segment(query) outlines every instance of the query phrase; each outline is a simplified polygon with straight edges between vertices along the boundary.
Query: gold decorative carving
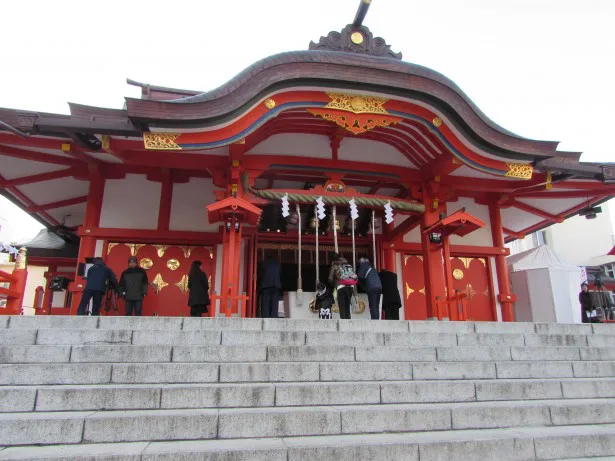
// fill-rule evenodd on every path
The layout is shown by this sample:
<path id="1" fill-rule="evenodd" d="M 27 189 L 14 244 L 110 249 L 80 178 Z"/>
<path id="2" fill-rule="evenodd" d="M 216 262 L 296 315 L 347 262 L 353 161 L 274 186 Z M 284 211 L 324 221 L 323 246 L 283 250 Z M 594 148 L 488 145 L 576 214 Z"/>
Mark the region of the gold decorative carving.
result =
<path id="1" fill-rule="evenodd" d="M 160 273 L 158 273 L 154 279 L 152 283 L 153 288 L 157 295 L 161 292 L 163 288 L 164 288 L 169 285 L 163 279 Z"/>
<path id="2" fill-rule="evenodd" d="M 415 291 L 411 288 L 410 288 L 409 284 L 406 282 L 405 286 L 406 290 L 406 297 L 408 300 L 409 296 Z"/>
<path id="3" fill-rule="evenodd" d="M 419 293 L 420 293 L 424 295 L 425 295 L 425 287 L 421 289 L 420 288 Z"/>
<path id="4" fill-rule="evenodd" d="M 351 34 L 351 41 L 355 44 L 360 45 L 364 40 L 363 35 L 359 32 L 355 32 Z"/>
<path id="5" fill-rule="evenodd" d="M 405 255 L 404 258 L 404 266 L 408 265 L 407 264 L 407 262 L 410 257 L 409 255 Z"/>
<path id="6" fill-rule="evenodd" d="M 194 247 L 188 246 L 182 246 L 180 247 L 182 250 L 185 258 L 190 258 L 192 250 L 194 249 Z"/>
<path id="7" fill-rule="evenodd" d="M 270 98 L 265 101 L 265 107 L 268 109 L 273 109 L 276 105 L 276 101 L 271 98 Z"/>
<path id="8" fill-rule="evenodd" d="M 177 270 L 180 266 L 180 262 L 176 259 L 174 258 L 167 261 L 167 267 L 171 270 L 173 271 Z"/>
<path id="9" fill-rule="evenodd" d="M 489 290 L 487 287 L 483 292 L 482 294 L 487 297 L 489 296 Z"/>
<path id="10" fill-rule="evenodd" d="M 474 258 L 462 257 L 457 258 L 461 261 L 466 269 L 469 269 L 470 265 Z"/>
<path id="11" fill-rule="evenodd" d="M 213 257 L 213 251 L 211 250 L 210 249 L 209 254 L 210 259 L 213 259 L 214 255 Z"/>
<path id="12" fill-rule="evenodd" d="M 152 269 L 150 268 L 153 267 L 153 263 L 152 259 L 148 258 L 142 258 L 140 262 L 140 267 L 146 270 Z"/>
<path id="13" fill-rule="evenodd" d="M 462 280 L 464 277 L 464 272 L 460 269 L 455 269 L 453 272 L 453 277 L 457 280 Z"/>
<path id="14" fill-rule="evenodd" d="M 531 179 L 533 174 L 533 167 L 531 164 L 527 164 L 507 163 L 508 171 L 505 175 L 506 177 L 510 177 L 522 179 Z"/>
<path id="15" fill-rule="evenodd" d="M 325 120 L 335 123 L 341 127 L 355 134 L 359 134 L 373 129 L 378 127 L 389 126 L 397 123 L 401 120 L 397 117 L 377 115 L 368 114 L 358 115 L 354 117 L 349 117 L 343 113 L 335 112 L 331 112 L 321 109 L 308 109 L 309 112 L 316 116 L 320 116 Z"/>
<path id="16" fill-rule="evenodd" d="M 332 100 L 324 107 L 328 109 L 336 109 L 355 113 L 356 114 L 364 113 L 381 114 L 389 114 L 384 107 L 384 105 L 389 99 L 371 96 L 361 96 L 352 94 L 336 93 L 326 93 Z"/>
<path id="17" fill-rule="evenodd" d="M 434 117 L 436 118 L 433 118 L 432 123 L 436 128 L 440 127 L 443 123 L 442 119 L 438 117 Z"/>
<path id="18" fill-rule="evenodd" d="M 132 244 L 126 243 L 125 245 L 129 247 L 131 252 L 132 257 L 133 256 L 137 256 L 138 252 L 145 244 Z"/>
<path id="19" fill-rule="evenodd" d="M 486 260 L 483 258 L 479 258 L 478 260 L 483 264 L 486 269 Z"/>
<path id="20" fill-rule="evenodd" d="M 152 245 L 156 248 L 158 257 L 163 257 L 166 251 L 169 247 L 168 245 Z"/>
<path id="21" fill-rule="evenodd" d="M 115 247 L 120 244 L 118 243 L 109 243 L 108 246 L 107 251 L 107 255 L 109 255 L 114 247 Z"/>
<path id="22" fill-rule="evenodd" d="M 188 286 L 188 277 L 185 273 L 180 280 L 179 282 L 175 283 L 175 287 L 176 286 L 181 290 L 183 294 L 185 294 L 189 291 Z"/>
<path id="23" fill-rule="evenodd" d="M 180 135 L 179 133 L 164 133 L 144 132 L 143 134 L 144 146 L 146 150 L 183 150 L 176 142 Z"/>
<path id="24" fill-rule="evenodd" d="M 476 295 L 476 292 L 470 283 L 466 287 L 465 291 L 467 295 L 470 300 Z"/>

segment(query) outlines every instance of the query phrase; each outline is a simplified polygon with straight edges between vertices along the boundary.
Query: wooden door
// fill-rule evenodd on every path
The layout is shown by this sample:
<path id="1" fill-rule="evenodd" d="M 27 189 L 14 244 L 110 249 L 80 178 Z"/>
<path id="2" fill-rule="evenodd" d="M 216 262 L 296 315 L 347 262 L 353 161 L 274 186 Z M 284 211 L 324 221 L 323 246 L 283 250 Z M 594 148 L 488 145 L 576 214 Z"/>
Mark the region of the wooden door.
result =
<path id="1" fill-rule="evenodd" d="M 451 269 L 453 272 L 453 283 L 454 289 L 466 293 L 468 304 L 468 321 L 497 321 L 493 306 L 493 295 L 491 291 L 490 274 L 488 266 L 488 261 L 484 258 L 451 257 Z"/>
<path id="2" fill-rule="evenodd" d="M 405 317 L 406 320 L 423 320 L 427 319 L 427 308 L 425 282 L 424 276 L 423 259 L 422 255 L 404 255 L 402 274 Z"/>
<path id="3" fill-rule="evenodd" d="M 193 261 L 198 260 L 202 261 L 202 268 L 208 276 L 210 284 L 210 292 L 213 288 L 215 269 L 215 258 L 214 249 L 207 247 L 197 246 L 109 243 L 107 251 L 106 263 L 115 273 L 119 280 L 122 271 L 126 269 L 128 258 L 132 255 L 136 256 L 140 266 L 146 269 L 149 281 L 148 294 L 144 301 L 143 310 L 143 316 L 189 316 L 189 309 L 187 305 L 188 293 L 187 283 L 189 270 Z M 124 315 L 125 311 L 124 301 L 119 301 L 118 315 Z"/>

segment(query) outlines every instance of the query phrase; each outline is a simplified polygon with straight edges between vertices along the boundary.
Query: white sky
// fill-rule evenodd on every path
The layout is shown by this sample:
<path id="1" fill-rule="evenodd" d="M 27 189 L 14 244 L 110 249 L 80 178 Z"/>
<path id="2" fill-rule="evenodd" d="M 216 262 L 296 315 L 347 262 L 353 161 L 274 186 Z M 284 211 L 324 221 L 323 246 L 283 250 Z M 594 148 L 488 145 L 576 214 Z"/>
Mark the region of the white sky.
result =
<path id="1" fill-rule="evenodd" d="M 0 32 L 0 107 L 68 113 L 67 101 L 105 107 L 122 108 L 124 95 L 138 97 L 139 90 L 124 84 L 127 78 L 163 86 L 207 91 L 223 83 L 254 62 L 277 52 L 307 49 L 308 43 L 333 30 L 339 30 L 353 19 L 359 0 L 230 0 L 224 1 L 100 0 L 30 0 L 26 2 L 3 2 Z M 584 161 L 615 162 L 615 148 L 611 141 L 615 102 L 615 0 L 440 0 L 434 3 L 415 0 L 373 0 L 365 25 L 403 55 L 404 60 L 435 69 L 455 81 L 492 120 L 515 133 L 530 138 L 561 141 L 560 150 L 584 151 Z"/>

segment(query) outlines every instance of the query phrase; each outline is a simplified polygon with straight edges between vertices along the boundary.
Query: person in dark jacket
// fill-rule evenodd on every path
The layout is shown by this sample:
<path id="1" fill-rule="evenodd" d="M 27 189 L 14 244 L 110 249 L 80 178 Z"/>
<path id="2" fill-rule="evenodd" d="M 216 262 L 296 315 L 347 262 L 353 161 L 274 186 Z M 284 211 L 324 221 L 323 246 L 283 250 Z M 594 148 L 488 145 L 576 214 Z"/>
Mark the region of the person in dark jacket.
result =
<path id="1" fill-rule="evenodd" d="M 594 305 L 592 295 L 589 291 L 588 283 L 583 283 L 581 287 L 582 288 L 579 294 L 579 301 L 581 305 L 582 323 L 591 323 L 591 319 L 590 317 L 591 313 L 594 309 Z"/>
<path id="2" fill-rule="evenodd" d="M 202 262 L 200 261 L 194 261 L 191 266 L 188 283 L 189 293 L 188 304 L 190 307 L 190 317 L 201 317 L 203 313 L 208 313 L 208 305 L 210 305 L 209 288 L 209 284 L 207 276 L 201 268 Z"/>
<path id="3" fill-rule="evenodd" d="M 380 273 L 380 278 L 382 286 L 382 306 L 386 320 L 399 320 L 399 310 L 402 306 L 402 303 L 397 282 L 397 274 L 387 270 L 382 270 Z"/>
<path id="4" fill-rule="evenodd" d="M 117 292 L 119 288 L 116 276 L 111 269 L 106 266 L 102 258 L 95 257 L 93 266 L 89 268 L 85 278 L 87 282 L 77 311 L 77 315 L 87 315 L 87 309 L 91 299 L 93 301 L 91 316 L 99 316 L 102 298 L 109 285 Z"/>
<path id="5" fill-rule="evenodd" d="M 366 257 L 361 257 L 359 261 L 359 269 L 357 273 L 359 281 L 364 291 L 367 293 L 371 318 L 373 320 L 379 320 L 380 316 L 380 303 L 382 292 L 382 286 L 379 275 L 371 265 L 369 261 Z"/>
<path id="6" fill-rule="evenodd" d="M 128 260 L 128 268 L 122 272 L 119 283 L 120 291 L 126 302 L 126 316 L 132 316 L 134 310 L 136 316 L 141 316 L 143 299 L 147 295 L 148 279 L 146 271 L 138 266 L 137 257 L 131 256 Z"/>
<path id="7" fill-rule="evenodd" d="M 281 269 L 280 265 L 276 260 L 269 258 L 263 262 L 261 273 L 261 277 L 259 289 L 261 296 L 261 316 L 264 318 L 278 318 L 279 302 L 282 290 L 281 273 Z"/>

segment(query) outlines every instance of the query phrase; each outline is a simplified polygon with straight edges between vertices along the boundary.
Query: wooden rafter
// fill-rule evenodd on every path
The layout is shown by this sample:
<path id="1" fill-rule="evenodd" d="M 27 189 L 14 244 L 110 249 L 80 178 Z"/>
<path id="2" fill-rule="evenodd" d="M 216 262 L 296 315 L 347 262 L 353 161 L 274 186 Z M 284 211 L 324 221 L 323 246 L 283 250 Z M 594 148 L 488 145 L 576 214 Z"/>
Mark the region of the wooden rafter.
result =
<path id="1" fill-rule="evenodd" d="M 48 203 L 41 205 L 30 206 L 25 210 L 31 213 L 36 213 L 41 212 L 46 210 L 60 208 L 70 206 L 87 202 L 88 196 L 80 196 L 82 197 L 77 197 L 54 202 Z"/>

